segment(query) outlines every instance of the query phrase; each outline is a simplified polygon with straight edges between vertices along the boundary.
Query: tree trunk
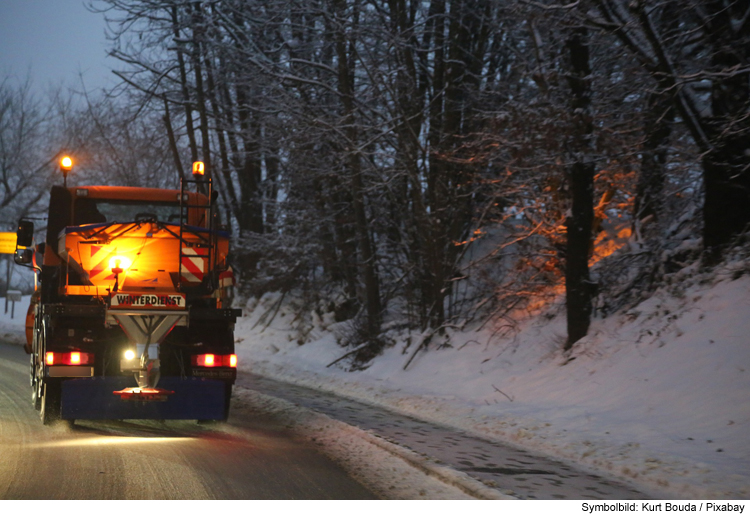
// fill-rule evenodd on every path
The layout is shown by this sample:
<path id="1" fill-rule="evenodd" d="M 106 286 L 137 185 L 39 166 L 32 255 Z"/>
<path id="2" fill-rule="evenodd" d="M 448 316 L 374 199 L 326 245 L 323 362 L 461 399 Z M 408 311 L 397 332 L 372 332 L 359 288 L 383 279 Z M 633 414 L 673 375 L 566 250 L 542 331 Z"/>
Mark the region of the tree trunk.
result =
<path id="1" fill-rule="evenodd" d="M 219 192 L 226 207 L 227 219 L 230 219 L 232 214 L 236 218 L 240 209 L 233 186 L 226 136 L 227 123 L 224 110 L 231 112 L 231 109 L 223 108 L 220 103 L 214 79 L 214 71 L 215 67 L 207 50 L 203 57 L 208 91 L 208 100 L 214 119 L 215 136 L 218 144 L 219 151 L 220 169 L 212 172 L 211 176 L 217 185 Z"/>
<path id="2" fill-rule="evenodd" d="M 745 70 L 750 52 L 750 24 L 744 23 L 742 34 L 731 37 L 729 27 L 719 24 L 712 25 L 709 30 L 715 43 L 715 50 L 711 60 L 714 70 L 723 74 L 713 79 L 711 99 L 712 117 L 708 119 L 708 129 L 713 141 L 713 147 L 703 158 L 705 200 L 703 209 L 704 229 L 704 243 L 709 252 L 709 259 L 717 260 L 722 247 L 731 242 L 736 235 L 746 230 L 750 224 L 750 134 L 747 124 L 747 116 L 750 109 L 750 78 Z M 725 16 L 724 9 L 720 3 L 712 6 L 716 19 Z"/>
<path id="3" fill-rule="evenodd" d="M 594 167 L 593 163 L 576 162 L 568 171 L 568 176 L 572 201 L 572 215 L 566 220 L 567 232 L 566 263 L 566 298 L 568 339 L 565 348 L 569 349 L 573 344 L 587 334 L 592 311 L 592 296 L 593 290 L 589 275 L 588 263 L 589 247 L 591 243 L 591 229 L 593 218 L 593 187 Z"/>
<path id="4" fill-rule="evenodd" d="M 737 167 L 737 162 L 744 159 L 745 163 L 749 161 L 744 153 L 749 142 L 749 138 L 742 143 L 738 142 L 722 145 L 706 154 L 703 159 L 705 200 L 703 208 L 704 232 L 703 231 L 704 243 L 709 252 L 709 260 L 714 261 L 719 257 L 722 247 L 731 242 L 736 235 L 746 230 L 750 224 L 750 170 Z"/>
<path id="5" fill-rule="evenodd" d="M 343 1 L 334 0 L 334 7 L 337 17 L 336 40 L 335 44 L 338 63 L 338 88 L 341 98 L 343 119 L 347 141 L 347 169 L 351 178 L 353 205 L 359 252 L 360 273 L 365 287 L 365 306 L 367 314 L 367 339 L 371 342 L 371 346 L 367 347 L 357 354 L 356 361 L 362 363 L 369 361 L 380 351 L 377 341 L 380 331 L 382 312 L 379 281 L 375 263 L 375 258 L 366 211 L 360 154 L 357 149 L 358 134 L 354 111 L 354 73 L 350 67 L 351 50 L 347 50 L 347 42 L 353 48 L 353 37 L 348 38 L 343 27 L 345 19 Z M 352 22 L 356 27 L 356 17 Z"/>
<path id="6" fill-rule="evenodd" d="M 266 176 L 264 191 L 265 228 L 267 233 L 277 228 L 277 205 L 279 186 L 280 167 L 279 152 L 280 150 L 275 139 L 268 137 L 268 131 L 265 139 L 267 145 L 265 158 Z"/>
<path id="7" fill-rule="evenodd" d="M 636 187 L 636 193 L 634 207 L 634 231 L 640 233 L 643 221 L 648 219 L 651 226 L 657 226 L 657 222 L 662 215 L 664 200 L 663 194 L 668 145 L 674 117 L 674 109 L 670 96 L 663 92 L 654 92 L 649 96 L 644 123 L 644 132 L 645 136 L 642 154 L 641 170 Z"/>
<path id="8" fill-rule="evenodd" d="M 186 127 L 191 156 L 191 162 L 198 160 L 198 153 L 193 122 L 192 111 L 192 106 L 190 99 L 186 68 L 180 42 L 182 38 L 180 34 L 178 12 L 178 8 L 175 4 L 171 10 L 174 39 L 178 43 L 176 47 L 180 78 L 180 82 L 185 112 Z"/>
<path id="9" fill-rule="evenodd" d="M 203 76 L 201 60 L 202 48 L 204 45 L 204 38 L 203 17 L 201 8 L 199 2 L 193 5 L 192 21 L 193 25 L 193 44 L 191 57 L 195 77 L 196 101 L 199 118 L 201 138 L 201 148 L 202 156 L 205 168 L 205 173 L 209 178 L 212 173 L 209 130 L 208 119 L 205 94 L 203 86 Z M 207 192 L 202 183 L 199 188 L 203 193 Z M 197 179 L 201 179 L 202 175 L 193 175 Z"/>
<path id="10" fill-rule="evenodd" d="M 165 96 L 164 101 L 164 108 L 165 112 L 163 117 L 163 121 L 166 129 L 170 148 L 178 175 L 180 179 L 184 179 L 185 175 L 177 145 L 172 125 L 168 102 Z"/>
<path id="11" fill-rule="evenodd" d="M 574 28 L 566 44 L 570 66 L 568 74 L 568 82 L 571 92 L 573 130 L 570 138 L 569 145 L 574 161 L 567 171 L 571 197 L 571 214 L 566 221 L 567 229 L 567 245 L 565 258 L 567 323 L 568 338 L 565 346 L 566 350 L 587 334 L 591 319 L 593 290 L 589 275 L 588 259 L 592 233 L 594 182 L 595 167 L 593 162 L 589 160 L 593 127 L 590 112 L 590 75 L 589 54 L 586 29 L 582 27 Z"/>

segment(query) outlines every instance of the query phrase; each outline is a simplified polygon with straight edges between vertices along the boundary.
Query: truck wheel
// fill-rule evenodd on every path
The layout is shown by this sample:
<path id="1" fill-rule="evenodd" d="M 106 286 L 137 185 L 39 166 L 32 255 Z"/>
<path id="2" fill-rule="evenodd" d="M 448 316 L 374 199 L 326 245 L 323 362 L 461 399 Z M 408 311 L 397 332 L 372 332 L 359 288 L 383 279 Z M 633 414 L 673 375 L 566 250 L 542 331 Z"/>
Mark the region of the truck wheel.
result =
<path id="1" fill-rule="evenodd" d="M 58 381 L 42 382 L 42 392 L 40 410 L 40 416 L 41 420 L 44 425 L 52 425 L 60 419 L 61 403 L 61 387 Z"/>
<path id="2" fill-rule="evenodd" d="M 41 411 L 41 407 L 42 401 L 41 392 L 42 388 L 41 385 L 37 380 L 32 387 L 32 402 L 36 411 Z"/>
<path id="3" fill-rule="evenodd" d="M 36 354 L 35 353 L 31 355 L 30 364 L 30 372 L 31 394 L 32 403 L 35 410 L 40 411 L 41 407 L 41 382 Z"/>
<path id="4" fill-rule="evenodd" d="M 36 367 L 35 362 L 35 355 L 32 351 L 32 354 L 30 354 L 30 386 L 33 387 L 35 386 L 35 371 Z"/>
<path id="5" fill-rule="evenodd" d="M 36 411 L 41 411 L 42 391 L 42 372 L 40 367 L 41 357 L 45 350 L 46 344 L 43 338 L 44 332 L 40 330 L 34 344 L 34 349 L 30 357 L 30 381 L 32 389 L 32 403 Z"/>

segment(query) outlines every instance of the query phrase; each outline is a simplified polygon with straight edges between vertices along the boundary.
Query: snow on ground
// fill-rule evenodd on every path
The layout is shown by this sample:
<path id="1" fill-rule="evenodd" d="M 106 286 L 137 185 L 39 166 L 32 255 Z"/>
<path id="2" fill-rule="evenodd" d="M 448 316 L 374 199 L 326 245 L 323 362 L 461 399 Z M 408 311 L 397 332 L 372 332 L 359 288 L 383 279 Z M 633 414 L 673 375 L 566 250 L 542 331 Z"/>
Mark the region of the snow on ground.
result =
<path id="1" fill-rule="evenodd" d="M 636 308 L 593 322 L 589 335 L 572 349 L 571 360 L 562 354 L 566 322 L 561 310 L 524 321 L 513 337 L 493 337 L 493 331 L 453 333 L 419 353 L 407 370 L 403 369 L 411 351 L 403 336 L 365 371 L 347 372 L 342 363 L 325 367 L 347 351 L 335 342 L 342 325 L 332 323 L 331 313 L 317 318 L 302 332 L 289 330 L 296 315 L 283 303 L 268 325 L 279 296 L 271 295 L 248 303 L 236 332 L 241 367 L 262 374 L 379 404 L 420 418 L 457 427 L 581 466 L 600 474 L 631 482 L 658 498 L 750 498 L 750 323 L 750 277 L 731 280 L 731 272 L 713 274 L 708 282 L 659 291 Z"/>
<path id="2" fill-rule="evenodd" d="M 264 413 L 272 414 L 276 420 L 290 428 L 299 436 L 306 438 L 339 464 L 351 475 L 381 498 L 405 500 L 422 499 L 456 500 L 475 499 L 515 499 L 493 489 L 483 486 L 464 474 L 422 459 L 407 450 L 366 433 L 355 427 L 330 418 L 322 414 L 258 392 L 238 387 L 233 396 L 252 409 L 262 409 Z M 231 428 L 231 432 L 237 432 L 237 428 Z"/>
<path id="3" fill-rule="evenodd" d="M 6 314 L 5 309 L 5 297 L 0 297 L 0 340 L 7 342 L 18 344 L 25 343 L 24 333 L 25 319 L 30 300 L 30 295 L 24 295 L 21 302 L 16 302 L 14 311 L 12 304 L 8 302 L 8 310 Z"/>
<path id="4" fill-rule="evenodd" d="M 562 354 L 566 323 L 561 309 L 519 323 L 519 331 L 508 337 L 493 336 L 492 328 L 477 332 L 454 332 L 419 353 L 407 370 L 403 369 L 418 336 L 408 345 L 403 335 L 392 334 L 394 343 L 365 371 L 348 372 L 342 362 L 326 368 L 348 350 L 336 343 L 345 323 L 333 323 L 333 314 L 314 315 L 311 324 L 302 327 L 287 302 L 275 306 L 280 297 L 274 294 L 248 303 L 235 331 L 240 367 L 257 373 L 371 402 L 417 417 L 463 429 L 540 453 L 634 484 L 658 498 L 706 499 L 711 498 L 750 498 L 750 342 L 750 277 L 726 270 L 667 291 L 662 289 L 637 307 L 603 319 L 594 319 L 589 335 L 574 346 L 570 359 Z M 23 302 L 16 305 L 16 318 L 12 320 L 0 310 L 0 338 L 21 342 L 27 298 Z"/>

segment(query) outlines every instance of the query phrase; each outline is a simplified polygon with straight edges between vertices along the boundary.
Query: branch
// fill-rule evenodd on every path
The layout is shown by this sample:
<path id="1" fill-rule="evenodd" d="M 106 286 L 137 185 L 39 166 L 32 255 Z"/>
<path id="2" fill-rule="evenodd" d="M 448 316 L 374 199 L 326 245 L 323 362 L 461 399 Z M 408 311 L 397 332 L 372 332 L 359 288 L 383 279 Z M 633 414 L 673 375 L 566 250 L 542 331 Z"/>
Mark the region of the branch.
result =
<path id="1" fill-rule="evenodd" d="M 613 31 L 620 39 L 637 57 L 640 62 L 648 71 L 652 72 L 656 66 L 656 59 L 649 55 L 648 51 L 645 49 L 629 34 L 625 30 L 626 23 L 620 17 L 611 7 L 606 0 L 595 0 L 598 7 L 599 12 L 606 18 L 606 22 L 602 22 L 588 16 L 586 17 L 588 21 L 606 30 Z"/>
<path id="2" fill-rule="evenodd" d="M 433 336 L 436 332 L 443 328 L 443 326 L 423 332 L 419 339 L 413 348 L 412 353 L 409 359 L 405 365 L 404 364 L 403 370 L 406 370 L 416 356 L 420 349 L 427 345 Z"/>
<path id="3" fill-rule="evenodd" d="M 369 345 L 369 343 L 365 342 L 356 347 L 342 356 L 328 364 L 325 368 L 328 368 L 342 360 L 353 355 Z"/>
<path id="4" fill-rule="evenodd" d="M 677 75 L 673 64 L 666 52 L 652 24 L 649 16 L 646 12 L 642 5 L 639 4 L 638 13 L 640 20 L 647 38 L 658 58 L 663 73 L 675 88 L 677 85 Z M 704 150 L 710 150 L 712 147 L 711 142 L 707 136 L 697 116 L 698 112 L 692 99 L 685 96 L 684 90 L 674 88 L 678 107 L 694 137 L 696 144 Z"/>
<path id="5" fill-rule="evenodd" d="M 576 7 L 580 4 L 580 0 L 571 3 L 566 5 L 558 4 L 547 5 L 532 1 L 528 0 L 521 0 L 521 3 L 535 7 L 546 11 L 567 10 L 572 9 Z"/>
<path id="6" fill-rule="evenodd" d="M 505 393 L 499 389 L 493 384 L 491 386 L 498 392 L 507 398 L 511 402 L 515 401 L 513 400 L 515 399 L 509 396 Z"/>

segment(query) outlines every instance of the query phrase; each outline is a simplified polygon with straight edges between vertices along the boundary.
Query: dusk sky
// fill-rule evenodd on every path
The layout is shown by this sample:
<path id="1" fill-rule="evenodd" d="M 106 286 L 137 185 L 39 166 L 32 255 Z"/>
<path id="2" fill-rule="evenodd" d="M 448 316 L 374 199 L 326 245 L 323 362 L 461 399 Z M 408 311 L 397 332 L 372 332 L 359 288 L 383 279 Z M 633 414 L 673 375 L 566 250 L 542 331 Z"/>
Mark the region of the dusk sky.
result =
<path id="1" fill-rule="evenodd" d="M 0 79 L 9 75 L 22 80 L 30 70 L 35 89 L 42 90 L 49 84 L 56 84 L 61 81 L 66 85 L 80 88 L 79 73 L 82 73 L 87 90 L 92 90 L 113 83 L 116 77 L 109 71 L 118 65 L 115 60 L 106 58 L 108 45 L 106 41 L 104 15 L 86 10 L 83 0 L 0 0 Z"/>

